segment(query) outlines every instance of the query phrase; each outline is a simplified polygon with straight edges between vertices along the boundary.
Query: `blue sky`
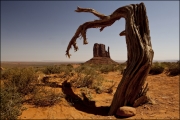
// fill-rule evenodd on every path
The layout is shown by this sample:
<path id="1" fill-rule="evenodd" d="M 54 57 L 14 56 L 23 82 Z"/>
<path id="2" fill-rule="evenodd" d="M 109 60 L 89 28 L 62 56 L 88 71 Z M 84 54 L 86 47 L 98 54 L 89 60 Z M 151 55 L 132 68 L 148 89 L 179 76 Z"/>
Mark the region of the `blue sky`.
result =
<path id="1" fill-rule="evenodd" d="M 117 21 L 111 26 L 106 28 L 101 32 L 97 29 L 93 28 L 87 30 L 87 36 L 89 44 L 83 46 L 83 40 L 77 39 L 77 45 L 79 46 L 79 50 L 75 53 L 73 49 L 69 50 L 72 55 L 70 59 L 65 56 L 65 52 L 68 44 L 75 32 L 78 27 L 85 22 L 94 20 L 98 18 L 93 15 L 89 13 L 79 13 L 75 12 L 77 6 L 87 8 L 92 8 L 103 14 L 108 15 L 118 8 L 130 4 L 136 4 L 142 2 L 140 1 L 79 1 L 1 1 L 1 61 L 65 61 L 69 62 L 74 61 L 87 61 L 93 57 L 93 47 L 94 43 L 101 43 L 106 45 L 106 50 L 109 45 L 110 49 L 111 58 L 114 60 L 127 60 L 127 50 L 126 46 L 125 37 L 120 37 L 119 33 L 125 29 L 125 20 L 121 19 Z M 152 47 L 155 53 L 154 56 L 154 60 L 179 60 L 179 1 L 145 1 L 146 8 L 149 21 L 150 33 L 151 37 Z"/>

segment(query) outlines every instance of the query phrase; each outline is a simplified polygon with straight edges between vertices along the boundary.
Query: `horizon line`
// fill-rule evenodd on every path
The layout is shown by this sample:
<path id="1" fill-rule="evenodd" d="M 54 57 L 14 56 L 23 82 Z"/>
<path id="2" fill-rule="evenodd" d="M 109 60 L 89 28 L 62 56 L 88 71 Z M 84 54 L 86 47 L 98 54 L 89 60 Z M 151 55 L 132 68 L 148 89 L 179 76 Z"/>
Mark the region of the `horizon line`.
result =
<path id="1" fill-rule="evenodd" d="M 80 61 L 76 60 L 74 61 L 64 61 L 50 60 L 40 60 L 42 61 L 38 60 L 37 61 L 35 60 L 29 61 L 25 61 L 21 60 L 23 61 L 19 60 L 13 60 L 9 61 L 1 61 L 1 63 L 4 62 L 63 62 L 67 63 L 80 62 L 87 62 L 85 61 Z M 170 62 L 175 61 L 173 62 L 178 61 L 180 60 L 176 59 L 168 59 L 164 60 L 160 59 L 158 60 L 153 60 L 153 62 L 158 61 L 162 62 L 162 61 L 166 62 Z M 114 61 L 119 62 L 123 62 L 124 61 L 124 62 L 128 60 L 114 60 Z"/>

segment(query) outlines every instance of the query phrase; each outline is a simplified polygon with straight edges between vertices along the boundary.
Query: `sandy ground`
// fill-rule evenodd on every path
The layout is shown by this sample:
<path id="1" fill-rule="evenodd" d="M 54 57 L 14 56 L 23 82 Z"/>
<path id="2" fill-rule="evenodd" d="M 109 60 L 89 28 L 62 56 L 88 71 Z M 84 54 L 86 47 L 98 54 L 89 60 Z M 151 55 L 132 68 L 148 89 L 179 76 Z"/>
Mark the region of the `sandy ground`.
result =
<path id="1" fill-rule="evenodd" d="M 106 81 L 106 86 L 111 85 L 114 81 L 116 84 L 113 88 L 113 92 L 111 93 L 104 93 L 98 94 L 93 90 L 86 89 L 85 92 L 89 95 L 90 101 L 84 102 L 86 104 L 81 104 L 82 100 L 80 103 L 70 104 L 68 103 L 68 99 L 63 98 L 61 101 L 54 105 L 50 107 L 36 107 L 32 105 L 27 104 L 23 104 L 27 109 L 23 111 L 21 116 L 18 117 L 21 119 L 118 119 L 114 116 L 107 116 L 108 110 L 112 100 L 113 96 L 122 77 L 122 75 L 117 72 L 111 72 L 107 74 L 103 74 L 103 76 L 110 81 Z M 147 77 L 147 81 L 149 85 L 149 89 L 148 94 L 153 102 L 155 104 L 145 104 L 136 108 L 137 112 L 135 116 L 127 118 L 125 119 L 179 119 L 179 76 L 170 77 L 166 75 L 163 73 L 164 74 L 156 75 L 150 75 Z M 73 94 L 76 97 L 82 96 L 80 94 L 82 90 L 81 88 L 69 88 L 66 90 L 65 88 L 65 91 L 69 91 L 68 95 L 69 94 Z M 58 87 L 57 86 L 56 90 L 62 91 L 62 88 Z"/>

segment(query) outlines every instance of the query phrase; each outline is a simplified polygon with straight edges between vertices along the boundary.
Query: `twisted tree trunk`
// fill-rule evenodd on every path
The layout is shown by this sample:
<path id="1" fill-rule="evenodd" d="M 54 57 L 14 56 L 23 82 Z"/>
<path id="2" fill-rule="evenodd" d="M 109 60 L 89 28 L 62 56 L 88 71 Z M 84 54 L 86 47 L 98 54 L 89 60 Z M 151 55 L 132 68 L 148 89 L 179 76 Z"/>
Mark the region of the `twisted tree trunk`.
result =
<path id="1" fill-rule="evenodd" d="M 143 88 L 145 81 L 151 67 L 154 53 L 152 49 L 152 45 L 151 44 L 149 26 L 148 19 L 146 13 L 146 9 L 144 3 L 139 3 L 141 4 L 133 4 L 118 8 L 118 9 L 114 11 L 111 15 L 107 16 L 103 15 L 104 14 L 99 13 L 93 9 L 81 8 L 77 8 L 76 12 L 89 12 L 100 18 L 100 20 L 97 20 L 84 23 L 84 24 L 80 25 L 75 34 L 69 43 L 68 48 L 67 46 L 66 54 L 69 58 L 70 56 L 69 51 L 72 45 L 77 52 L 78 48 L 76 44 L 76 39 L 81 36 L 82 36 L 84 40 L 84 44 L 88 44 L 86 38 L 86 30 L 89 28 L 96 28 L 100 27 L 100 31 L 101 31 L 106 27 L 112 25 L 115 21 L 120 19 L 121 17 L 125 18 L 126 22 L 126 25 L 125 30 L 120 33 L 120 37 L 121 36 L 125 35 L 126 37 L 127 49 L 128 57 L 126 70 L 124 71 L 122 79 L 114 95 L 114 97 L 112 101 L 109 113 L 109 115 L 111 115 L 115 114 L 118 108 L 125 105 L 133 106 L 133 105 L 137 99 L 143 95 L 145 95 L 147 90 L 147 85 Z"/>

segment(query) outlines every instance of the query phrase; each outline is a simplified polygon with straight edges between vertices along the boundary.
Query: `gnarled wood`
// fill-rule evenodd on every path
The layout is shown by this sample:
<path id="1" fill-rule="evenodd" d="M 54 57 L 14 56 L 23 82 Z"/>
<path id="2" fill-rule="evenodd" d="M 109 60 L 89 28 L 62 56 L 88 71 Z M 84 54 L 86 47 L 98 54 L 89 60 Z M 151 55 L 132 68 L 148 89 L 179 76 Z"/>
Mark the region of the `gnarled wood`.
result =
<path id="1" fill-rule="evenodd" d="M 139 98 L 142 93 L 142 87 L 144 84 L 147 76 L 151 67 L 154 53 L 152 49 L 149 27 L 148 19 L 146 13 L 146 9 L 144 3 L 139 3 L 141 4 L 133 4 L 121 7 L 116 10 L 110 15 L 106 16 L 100 13 L 99 13 L 93 9 L 85 8 L 77 8 L 76 12 L 89 12 L 93 14 L 98 17 L 99 17 L 99 20 L 96 20 L 84 23 L 85 24 L 80 25 L 75 34 L 70 41 L 66 51 L 66 56 L 70 57 L 69 51 L 72 45 L 73 45 L 75 51 L 79 50 L 76 44 L 76 39 L 81 36 L 83 37 L 84 43 L 85 44 L 89 44 L 87 43 L 86 34 L 86 30 L 90 28 L 100 28 L 100 32 L 101 31 L 106 27 L 111 25 L 117 20 L 118 20 L 123 17 L 126 21 L 125 30 L 120 33 L 120 36 L 125 36 L 126 38 L 128 58 L 127 62 L 127 66 L 122 78 L 122 79 L 114 95 L 114 97 L 112 101 L 109 113 L 109 115 L 111 115 L 115 114 L 118 108 L 125 105 L 133 106 L 134 102 Z"/>

